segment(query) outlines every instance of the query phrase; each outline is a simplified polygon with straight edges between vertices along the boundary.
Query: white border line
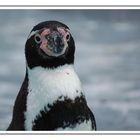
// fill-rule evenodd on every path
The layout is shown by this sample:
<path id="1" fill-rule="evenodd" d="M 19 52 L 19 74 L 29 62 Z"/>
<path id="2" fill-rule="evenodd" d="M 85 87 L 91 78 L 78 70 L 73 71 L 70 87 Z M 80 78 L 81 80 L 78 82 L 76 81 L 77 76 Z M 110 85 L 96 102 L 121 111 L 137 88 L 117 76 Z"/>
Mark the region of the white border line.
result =
<path id="1" fill-rule="evenodd" d="M 55 131 L 0 131 L 0 135 L 140 135 L 140 131 L 57 131 L 59 132 Z"/>
<path id="2" fill-rule="evenodd" d="M 93 10 L 92 9 L 102 10 L 106 9 L 108 10 L 113 9 L 111 10 L 120 9 L 124 10 L 131 9 L 129 10 L 134 9 L 140 9 L 140 5 L 131 5 L 133 6 L 129 5 L 107 5 L 109 6 L 103 5 L 84 5 L 86 6 L 80 5 L 61 5 L 63 6 L 55 5 L 37 5 L 39 6 L 35 5 L 0 5 L 0 10 L 6 9 L 7 10 L 12 10 L 10 9 L 19 10 L 27 10 L 38 9 L 42 10 L 40 9 L 44 10 L 47 9 L 45 10 L 50 9 L 54 10 L 57 9 L 62 9 L 71 10 L 69 9 L 76 10 L 91 10 L 89 9 Z"/>

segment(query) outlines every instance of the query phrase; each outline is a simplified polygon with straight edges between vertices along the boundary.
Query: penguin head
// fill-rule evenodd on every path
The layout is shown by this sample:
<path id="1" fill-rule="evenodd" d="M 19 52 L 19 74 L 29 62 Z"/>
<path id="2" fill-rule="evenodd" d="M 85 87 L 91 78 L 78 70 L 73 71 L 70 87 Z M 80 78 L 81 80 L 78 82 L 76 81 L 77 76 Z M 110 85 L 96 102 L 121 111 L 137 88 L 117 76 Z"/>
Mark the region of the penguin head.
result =
<path id="1" fill-rule="evenodd" d="M 70 32 L 69 27 L 62 23 L 57 21 L 47 21 L 40 23 L 33 27 L 27 40 L 25 47 L 25 53 L 27 64 L 27 65 L 29 68 L 33 68 L 37 66 L 41 66 L 46 68 L 46 67 L 50 68 L 54 68 L 65 64 L 70 64 L 74 63 L 74 59 L 75 45 L 74 40 Z"/>

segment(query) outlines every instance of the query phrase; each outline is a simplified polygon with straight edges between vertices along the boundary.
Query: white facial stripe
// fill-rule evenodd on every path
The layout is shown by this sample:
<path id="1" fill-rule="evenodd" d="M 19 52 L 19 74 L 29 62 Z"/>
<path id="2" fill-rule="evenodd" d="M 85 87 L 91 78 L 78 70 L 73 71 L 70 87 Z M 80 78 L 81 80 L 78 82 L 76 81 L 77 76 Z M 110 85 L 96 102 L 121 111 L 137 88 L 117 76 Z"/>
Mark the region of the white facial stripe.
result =
<path id="1" fill-rule="evenodd" d="M 33 31 L 29 34 L 28 39 L 30 38 L 41 30 L 42 29 L 34 31 Z M 48 29 L 47 29 L 44 31 L 48 33 L 47 34 L 51 31 Z M 70 30 L 68 29 L 64 29 L 68 32 L 70 32 Z M 60 30 L 62 30 L 62 28 L 60 27 L 57 28 Z"/>
<path id="2" fill-rule="evenodd" d="M 29 86 L 28 91 L 29 93 L 27 97 L 27 112 L 25 112 L 25 116 L 26 120 L 25 122 L 25 126 L 27 130 L 31 130 L 32 128 L 32 122 L 38 114 L 39 116 L 39 112 L 44 109 L 44 105 L 45 106 L 48 104 L 52 104 L 61 96 L 66 96 L 71 99 L 73 100 L 77 97 L 81 96 L 81 93 L 80 93 L 82 90 L 80 81 L 78 77 L 73 68 L 73 65 L 65 65 L 54 69 L 55 70 L 39 67 L 37 67 L 30 70 L 31 69 L 28 69 L 29 81 Z M 76 90 L 78 91 L 80 92 L 76 92 Z M 48 108 L 47 108 L 48 110 L 50 109 Z"/>
<path id="3" fill-rule="evenodd" d="M 34 31 L 33 31 L 29 34 L 28 39 L 32 37 L 34 35 L 40 31 L 38 30 Z"/>

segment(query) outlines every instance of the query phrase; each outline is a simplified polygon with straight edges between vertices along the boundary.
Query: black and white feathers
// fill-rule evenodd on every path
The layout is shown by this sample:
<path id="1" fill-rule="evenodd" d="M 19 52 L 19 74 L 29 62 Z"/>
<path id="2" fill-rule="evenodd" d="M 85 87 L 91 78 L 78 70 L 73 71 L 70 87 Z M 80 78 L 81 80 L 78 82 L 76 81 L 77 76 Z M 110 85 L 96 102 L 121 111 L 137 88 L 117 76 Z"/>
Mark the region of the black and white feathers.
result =
<path id="1" fill-rule="evenodd" d="M 62 23 L 55 21 L 47 21 L 39 24 L 34 27 L 31 32 L 28 38 L 25 46 L 26 66 L 26 74 L 25 78 L 14 105 L 13 116 L 12 120 L 7 130 L 96 130 L 96 125 L 94 116 L 88 106 L 82 89 L 80 80 L 75 72 L 73 67 L 74 61 L 75 44 L 73 38 L 68 27 Z"/>

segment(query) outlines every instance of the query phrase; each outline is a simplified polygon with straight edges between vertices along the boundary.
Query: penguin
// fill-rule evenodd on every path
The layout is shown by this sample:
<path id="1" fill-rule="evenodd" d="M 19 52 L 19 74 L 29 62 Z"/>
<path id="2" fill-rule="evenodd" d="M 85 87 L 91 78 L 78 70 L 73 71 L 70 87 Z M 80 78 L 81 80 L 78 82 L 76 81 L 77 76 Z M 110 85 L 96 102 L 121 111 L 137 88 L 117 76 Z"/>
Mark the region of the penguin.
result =
<path id="1" fill-rule="evenodd" d="M 73 131 L 89 131 L 96 130 L 96 123 L 95 118 L 93 113 L 88 106 L 82 86 L 79 78 L 74 69 L 74 65 L 75 43 L 73 38 L 68 26 L 58 21 L 44 21 L 34 26 L 29 35 L 26 42 L 25 47 L 26 68 L 26 72 L 24 80 L 20 90 L 16 98 L 13 110 L 13 114 L 11 122 L 7 130 L 34 131 Z"/>

